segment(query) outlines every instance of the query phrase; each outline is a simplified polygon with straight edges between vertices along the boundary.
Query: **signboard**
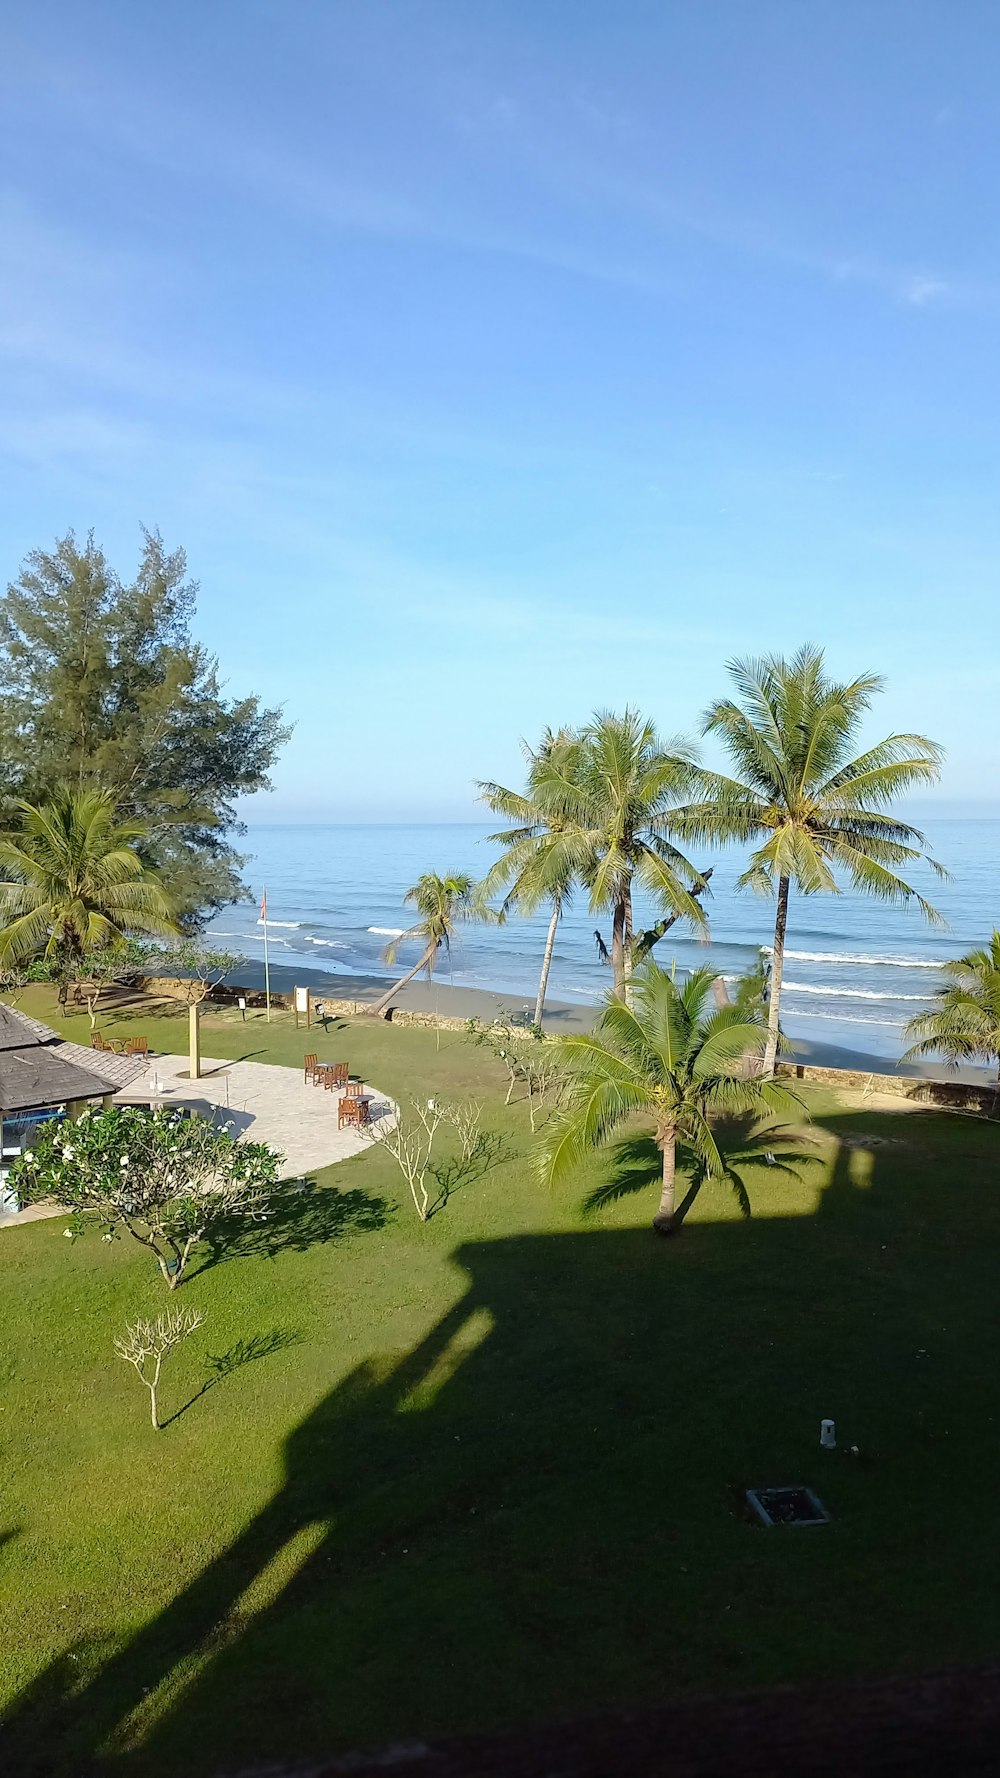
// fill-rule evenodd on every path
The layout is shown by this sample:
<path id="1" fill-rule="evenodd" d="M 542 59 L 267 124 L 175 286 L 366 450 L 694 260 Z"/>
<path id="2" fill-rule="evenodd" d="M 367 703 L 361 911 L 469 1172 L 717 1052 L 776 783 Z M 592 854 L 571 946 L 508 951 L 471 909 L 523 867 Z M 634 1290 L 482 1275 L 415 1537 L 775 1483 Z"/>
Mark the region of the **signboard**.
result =
<path id="1" fill-rule="evenodd" d="M 300 1013 L 304 1013 L 306 1017 L 307 1028 L 311 1028 L 311 1004 L 310 989 L 296 986 L 294 990 L 294 1007 L 296 1028 L 298 1028 Z"/>

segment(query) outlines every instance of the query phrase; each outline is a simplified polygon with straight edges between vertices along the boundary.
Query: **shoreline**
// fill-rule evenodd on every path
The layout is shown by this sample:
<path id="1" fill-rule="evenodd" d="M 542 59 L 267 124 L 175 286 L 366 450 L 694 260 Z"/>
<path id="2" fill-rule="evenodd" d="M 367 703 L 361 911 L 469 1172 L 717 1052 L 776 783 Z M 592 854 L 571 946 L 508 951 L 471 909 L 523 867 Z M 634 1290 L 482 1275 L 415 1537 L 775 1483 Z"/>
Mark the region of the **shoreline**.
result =
<path id="1" fill-rule="evenodd" d="M 822 1067 L 978 1086 L 990 1084 L 992 1077 L 986 1068 L 972 1066 L 950 1067 L 942 1062 L 904 1062 L 837 1044 L 801 1038 L 791 1040 L 786 1059 Z M 484 1022 L 534 1009 L 533 998 L 490 990 L 459 987 L 439 981 L 414 980 L 401 989 L 394 1000 L 401 1009 L 450 1017 L 477 1018 Z M 388 990 L 385 977 L 336 973 L 272 963 L 270 970 L 272 991 L 289 995 L 296 985 L 312 989 L 316 997 L 374 1003 Z M 599 1010 L 595 1003 L 550 1001 L 546 1002 L 545 1027 L 550 1034 L 590 1031 Z M 264 963 L 248 959 L 224 981 L 228 987 L 245 986 L 258 993 L 264 989 Z"/>

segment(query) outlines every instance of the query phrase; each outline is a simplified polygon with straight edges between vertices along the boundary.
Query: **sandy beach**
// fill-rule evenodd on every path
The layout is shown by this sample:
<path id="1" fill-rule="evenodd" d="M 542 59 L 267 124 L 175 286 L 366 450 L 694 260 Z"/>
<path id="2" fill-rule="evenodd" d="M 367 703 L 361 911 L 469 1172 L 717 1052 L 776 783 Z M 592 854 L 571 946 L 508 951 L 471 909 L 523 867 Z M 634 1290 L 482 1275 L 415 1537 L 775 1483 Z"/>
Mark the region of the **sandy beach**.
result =
<path id="1" fill-rule="evenodd" d="M 533 1013 L 533 999 L 495 992 L 452 986 L 446 981 L 420 979 L 408 983 L 395 998 L 400 1007 L 452 1017 L 476 1018 L 486 1022 L 514 1014 Z M 986 1069 L 975 1067 L 950 1068 L 941 1062 L 904 1062 L 837 1045 L 800 1039 L 792 1041 L 791 1054 L 795 1060 L 820 1066 L 921 1078 L 982 1084 L 990 1078 Z M 315 995 L 375 1003 L 385 992 L 388 984 L 384 978 L 273 965 L 270 971 L 272 992 L 289 994 L 296 985 L 311 988 Z M 550 1001 L 546 1003 L 545 1026 L 552 1033 L 590 1030 L 599 1009 L 593 1004 Z M 247 959 L 229 980 L 259 991 L 264 987 L 264 965 Z"/>

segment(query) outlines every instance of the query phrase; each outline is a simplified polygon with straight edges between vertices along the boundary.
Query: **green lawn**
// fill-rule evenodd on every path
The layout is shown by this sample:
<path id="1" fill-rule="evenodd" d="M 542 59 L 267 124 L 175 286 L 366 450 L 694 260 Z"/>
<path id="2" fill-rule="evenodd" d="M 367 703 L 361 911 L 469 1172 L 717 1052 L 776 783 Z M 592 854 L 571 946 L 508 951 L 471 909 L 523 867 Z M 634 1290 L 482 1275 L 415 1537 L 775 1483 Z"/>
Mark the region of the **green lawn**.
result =
<path id="1" fill-rule="evenodd" d="M 996 1404 L 1000 1130 L 961 1117 L 815 1101 L 820 1162 L 795 1186 L 762 1167 L 752 1186 L 754 1221 L 742 1223 L 728 1197 L 705 1192 L 680 1239 L 663 1244 L 648 1231 L 654 1187 L 587 1216 L 586 1192 L 646 1163 L 605 1157 L 555 1198 L 533 1178 L 525 1113 L 504 1107 L 493 1065 L 461 1036 L 358 1022 L 311 1046 L 289 1023 L 215 1015 L 206 1020 L 205 1053 L 295 1062 L 308 1046 L 345 1059 L 393 1096 L 440 1091 L 483 1096 L 505 1154 L 485 1176 L 465 1180 L 430 1224 L 420 1227 L 387 1158 L 374 1151 L 329 1171 L 278 1225 L 191 1277 L 181 1293 L 208 1318 L 165 1376 L 163 1410 L 185 1409 L 162 1434 L 150 1429 L 144 1393 L 110 1348 L 124 1321 L 167 1300 L 148 1255 L 133 1243 L 66 1242 L 60 1220 L 0 1232 L 0 1541 L 0 1696 L 11 1710 L 7 1770 L 163 1774 L 342 1749 L 353 1744 L 775 1682 L 890 1671 L 997 1655 L 1000 1611 L 991 1558 L 1000 1426 Z M 828 1529 L 761 1531 L 743 1521 L 738 1496 L 748 1484 L 810 1482 L 835 1516 Z M 184 1023 L 130 1018 L 117 1027 L 181 1049 Z M 822 1415 L 861 1456 L 817 1449 Z M 229 1371 L 199 1396 L 213 1359 L 229 1352 Z M 52 1020 L 52 999 L 40 991 L 20 1004 Z M 86 1042 L 85 1016 L 66 1028 Z"/>

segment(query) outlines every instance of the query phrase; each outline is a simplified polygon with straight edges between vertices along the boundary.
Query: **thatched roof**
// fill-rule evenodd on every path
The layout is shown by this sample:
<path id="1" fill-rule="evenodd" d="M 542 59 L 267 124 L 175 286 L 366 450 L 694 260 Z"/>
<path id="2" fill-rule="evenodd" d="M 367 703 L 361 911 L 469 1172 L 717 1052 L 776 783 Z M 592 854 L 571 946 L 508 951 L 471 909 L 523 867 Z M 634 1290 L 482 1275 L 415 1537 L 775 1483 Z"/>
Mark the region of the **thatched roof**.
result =
<path id="1" fill-rule="evenodd" d="M 65 1104 L 68 1100 L 94 1098 L 119 1090 L 145 1071 L 146 1063 L 142 1058 L 114 1056 L 91 1051 L 61 1038 L 57 1032 L 6 1004 L 0 1002 L 0 1114 L 9 1115 L 19 1111 Z"/>

